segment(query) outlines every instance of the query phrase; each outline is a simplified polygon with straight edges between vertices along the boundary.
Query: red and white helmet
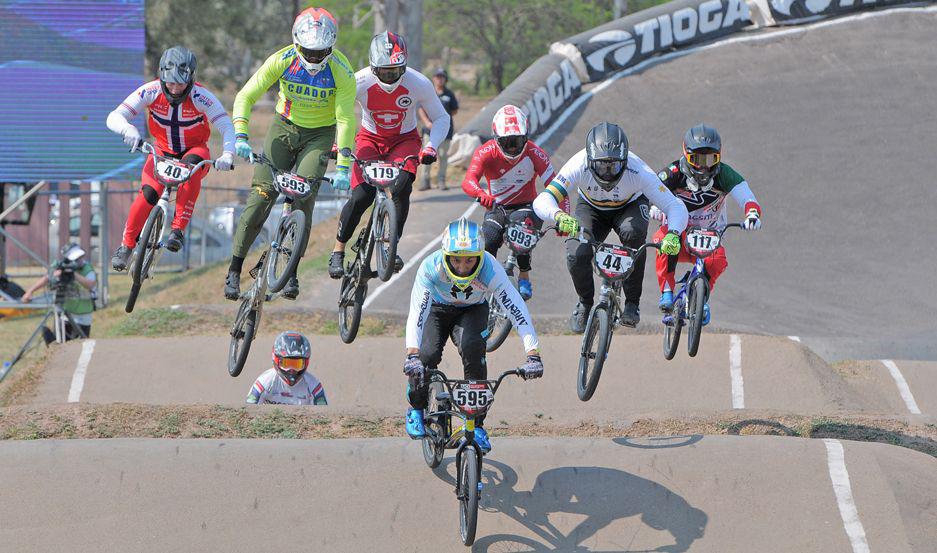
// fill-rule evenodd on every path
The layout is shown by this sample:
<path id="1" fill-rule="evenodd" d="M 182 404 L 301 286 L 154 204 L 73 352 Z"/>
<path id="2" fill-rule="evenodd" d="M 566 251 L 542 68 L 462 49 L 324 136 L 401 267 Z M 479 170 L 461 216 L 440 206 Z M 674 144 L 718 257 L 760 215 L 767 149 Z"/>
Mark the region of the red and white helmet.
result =
<path id="1" fill-rule="evenodd" d="M 513 105 L 505 105 L 497 111 L 493 119 L 492 128 L 499 149 L 504 157 L 511 159 L 515 159 L 523 153 L 527 142 L 527 118 L 521 109 Z"/>
<path id="2" fill-rule="evenodd" d="M 404 37 L 396 33 L 387 31 L 373 36 L 369 50 L 369 64 L 372 72 L 378 80 L 378 84 L 387 92 L 392 92 L 398 86 L 406 72 L 408 55 L 407 46 Z"/>
<path id="3" fill-rule="evenodd" d="M 326 10 L 322 8 L 308 8 L 300 13 L 293 22 L 292 33 L 293 43 L 302 66 L 309 74 L 314 74 L 324 69 L 331 56 L 333 47 L 337 39 L 337 23 L 334 17 Z"/>

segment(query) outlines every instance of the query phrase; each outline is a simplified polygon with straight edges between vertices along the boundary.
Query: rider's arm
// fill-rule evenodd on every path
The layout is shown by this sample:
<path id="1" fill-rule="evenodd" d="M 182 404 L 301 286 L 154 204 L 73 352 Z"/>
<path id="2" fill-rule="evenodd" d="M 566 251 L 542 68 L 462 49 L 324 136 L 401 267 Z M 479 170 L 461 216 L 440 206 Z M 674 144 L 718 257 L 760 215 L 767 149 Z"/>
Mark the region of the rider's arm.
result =
<path id="1" fill-rule="evenodd" d="M 577 187 L 579 182 L 584 176 L 584 171 L 588 170 L 585 162 L 586 156 L 585 149 L 571 158 L 567 162 L 534 201 L 533 206 L 536 216 L 545 221 L 555 221 L 558 213 L 562 212 L 560 205 L 568 200 L 571 191 Z"/>
<path id="2" fill-rule="evenodd" d="M 669 229 L 680 234 L 685 230 L 688 220 L 688 214 L 685 204 L 674 195 L 654 172 L 644 163 L 632 163 L 633 157 L 629 163 L 629 168 L 637 171 L 641 183 L 642 191 L 649 201 L 666 214 Z"/>
<path id="3" fill-rule="evenodd" d="M 335 141 L 340 152 L 343 148 L 354 149 L 354 141 L 356 130 L 355 103 L 357 90 L 356 78 L 346 57 L 340 52 L 336 50 L 330 63 L 335 83 L 336 92 L 335 101 L 336 133 Z M 339 155 L 335 165 L 339 166 L 350 167 L 351 160 L 345 156 Z"/>
<path id="4" fill-rule="evenodd" d="M 503 268 L 494 257 L 486 253 L 486 264 L 490 263 L 494 270 L 492 278 L 488 285 L 493 291 L 493 299 L 501 304 L 506 314 L 510 317 L 512 324 L 522 338 L 525 351 L 536 353 L 539 348 L 539 342 L 528 307 L 517 290 L 512 284 Z"/>
<path id="5" fill-rule="evenodd" d="M 433 302 L 431 277 L 433 265 L 433 256 L 430 256 L 421 264 L 411 292 L 411 298 L 406 330 L 406 347 L 409 353 L 417 353 L 421 345 L 423 330 Z"/>
<path id="6" fill-rule="evenodd" d="M 266 394 L 266 388 L 262 381 L 266 373 L 262 373 L 255 381 L 246 399 L 246 403 L 253 404 L 262 404 L 265 402 Z"/>
<path id="7" fill-rule="evenodd" d="M 191 97 L 197 109 L 203 112 L 211 124 L 222 133 L 223 150 L 234 155 L 235 149 L 235 133 L 233 124 L 221 101 L 212 93 L 203 87 L 197 85 L 193 88 Z"/>
<path id="8" fill-rule="evenodd" d="M 716 182 L 723 191 L 729 193 L 743 211 L 747 214 L 753 209 L 761 216 L 761 207 L 745 179 L 730 166 L 723 162 L 719 173 L 716 178 Z"/>
<path id="9" fill-rule="evenodd" d="M 445 140 L 448 134 L 451 123 L 450 116 L 445 110 L 431 82 L 424 76 L 420 75 L 418 88 L 420 105 L 425 111 L 428 117 L 432 122 L 429 137 L 429 143 L 434 149 L 438 149 L 440 144 Z"/>
<path id="10" fill-rule="evenodd" d="M 481 180 L 484 175 L 484 157 L 481 152 L 487 146 L 483 145 L 478 148 L 474 152 L 468 169 L 462 183 L 462 189 L 468 195 L 476 198 L 487 192 L 480 184 Z"/>
<path id="11" fill-rule="evenodd" d="M 244 138 L 248 136 L 250 113 L 253 105 L 279 78 L 292 61 L 293 56 L 287 55 L 290 49 L 284 48 L 270 56 L 239 91 L 236 96 L 233 107 L 233 124 L 237 135 Z"/>
<path id="12" fill-rule="evenodd" d="M 106 122 L 108 129 L 118 134 L 123 134 L 126 128 L 134 126 L 129 122 L 143 112 L 150 103 L 155 99 L 156 95 L 150 93 L 155 81 L 143 85 L 130 94 L 119 106 L 109 113 Z M 158 82 L 156 85 L 158 91 Z"/>
<path id="13" fill-rule="evenodd" d="M 531 143 L 529 150 L 532 154 L 530 157 L 534 165 L 535 172 L 543 185 L 546 188 L 548 184 L 552 182 L 556 174 L 549 157 L 540 147 L 535 144 Z"/>

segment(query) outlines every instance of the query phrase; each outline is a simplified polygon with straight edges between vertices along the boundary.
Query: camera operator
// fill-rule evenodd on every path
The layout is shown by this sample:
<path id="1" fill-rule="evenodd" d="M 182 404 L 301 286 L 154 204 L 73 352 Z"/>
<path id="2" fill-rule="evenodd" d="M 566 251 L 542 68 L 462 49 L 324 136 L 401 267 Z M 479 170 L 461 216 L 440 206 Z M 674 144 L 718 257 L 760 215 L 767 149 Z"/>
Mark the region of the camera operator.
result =
<path id="1" fill-rule="evenodd" d="M 90 336 L 96 286 L 96 275 L 91 264 L 85 260 L 85 252 L 78 244 L 69 244 L 62 249 L 61 258 L 54 264 L 51 278 L 47 275 L 40 278 L 25 292 L 21 299 L 22 303 L 29 303 L 34 292 L 48 284 L 52 292 L 54 304 L 62 310 L 74 324 L 66 323 L 66 340 Z M 48 328 L 43 328 L 43 337 L 47 345 L 55 340 L 55 333 Z"/>

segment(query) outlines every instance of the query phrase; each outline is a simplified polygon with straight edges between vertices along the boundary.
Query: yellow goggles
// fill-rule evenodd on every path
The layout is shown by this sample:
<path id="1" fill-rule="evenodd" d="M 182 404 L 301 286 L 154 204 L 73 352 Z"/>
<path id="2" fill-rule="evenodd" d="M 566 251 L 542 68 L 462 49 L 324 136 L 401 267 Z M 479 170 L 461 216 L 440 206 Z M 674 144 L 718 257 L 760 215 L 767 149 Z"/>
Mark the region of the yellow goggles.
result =
<path id="1" fill-rule="evenodd" d="M 296 370 L 302 370 L 305 364 L 305 360 L 301 358 L 280 358 L 279 364 L 281 369 Z"/>
<path id="2" fill-rule="evenodd" d="M 721 158 L 721 154 L 717 152 L 715 153 L 704 153 L 686 152 L 685 155 L 689 164 L 697 168 L 709 168 L 713 167 L 719 163 Z"/>

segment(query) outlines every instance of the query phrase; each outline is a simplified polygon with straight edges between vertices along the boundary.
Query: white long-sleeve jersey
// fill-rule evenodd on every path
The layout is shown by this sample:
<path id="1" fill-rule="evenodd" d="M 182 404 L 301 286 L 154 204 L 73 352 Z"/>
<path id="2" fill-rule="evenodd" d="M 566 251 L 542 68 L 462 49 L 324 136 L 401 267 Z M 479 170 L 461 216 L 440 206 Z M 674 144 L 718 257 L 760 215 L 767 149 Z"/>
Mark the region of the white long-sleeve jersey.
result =
<path id="1" fill-rule="evenodd" d="M 355 74 L 357 85 L 356 99 L 362 110 L 361 127 L 368 132 L 381 136 L 395 136 L 414 131 L 418 121 L 417 110 L 422 106 L 432 123 L 429 139 L 430 146 L 437 149 L 446 138 L 451 123 L 450 118 L 439 99 L 431 81 L 418 71 L 408 68 L 397 86 L 390 93 L 384 90 L 370 68 L 366 66 Z"/>
<path id="2" fill-rule="evenodd" d="M 317 378 L 307 371 L 303 375 L 292 387 L 277 373 L 276 368 L 270 368 L 259 376 L 254 383 L 246 399 L 246 403 L 257 404 L 319 405 L 328 405 L 323 387 Z"/>

